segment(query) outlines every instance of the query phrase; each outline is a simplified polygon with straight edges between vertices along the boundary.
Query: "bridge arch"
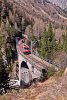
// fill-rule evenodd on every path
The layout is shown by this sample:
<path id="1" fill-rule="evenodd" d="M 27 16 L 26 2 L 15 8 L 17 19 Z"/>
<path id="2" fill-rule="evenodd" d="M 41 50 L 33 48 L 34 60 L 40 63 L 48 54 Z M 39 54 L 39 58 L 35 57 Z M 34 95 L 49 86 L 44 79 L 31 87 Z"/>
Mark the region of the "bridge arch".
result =
<path id="1" fill-rule="evenodd" d="M 26 62 L 24 61 L 22 61 L 21 64 L 21 69 L 22 67 L 28 69 L 29 69 L 29 68 Z"/>
<path id="2" fill-rule="evenodd" d="M 22 61 L 21 64 L 20 68 L 20 72 L 21 76 L 20 74 L 21 78 L 21 85 L 24 85 L 29 83 L 31 79 L 31 74 L 28 66 L 26 62 L 24 61 Z"/>
<path id="3" fill-rule="evenodd" d="M 19 65 L 19 77 L 20 85 L 22 86 L 26 84 L 29 84 L 31 81 L 32 80 L 35 78 L 40 78 L 40 77 L 42 73 L 41 71 L 36 68 L 35 64 L 32 63 L 30 59 L 30 61 L 26 58 L 28 57 L 24 57 L 26 56 L 21 53 L 18 53 L 18 57 Z M 34 67 L 33 68 L 33 66 L 34 66 Z"/>

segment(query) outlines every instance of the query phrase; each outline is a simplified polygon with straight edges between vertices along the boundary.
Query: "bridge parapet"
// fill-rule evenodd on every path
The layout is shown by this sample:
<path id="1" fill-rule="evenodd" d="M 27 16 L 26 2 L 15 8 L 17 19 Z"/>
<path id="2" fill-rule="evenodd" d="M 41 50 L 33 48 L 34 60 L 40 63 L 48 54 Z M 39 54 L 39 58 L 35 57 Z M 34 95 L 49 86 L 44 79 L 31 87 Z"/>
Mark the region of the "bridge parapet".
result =
<path id="1" fill-rule="evenodd" d="M 48 67 L 46 68 L 50 67 L 54 67 L 55 70 L 59 70 L 59 66 L 58 68 L 57 66 L 46 61 L 42 59 L 35 55 L 31 54 L 31 56 L 34 56 L 32 57 L 42 63 L 44 64 L 42 65 L 46 65 L 42 67 Z"/>

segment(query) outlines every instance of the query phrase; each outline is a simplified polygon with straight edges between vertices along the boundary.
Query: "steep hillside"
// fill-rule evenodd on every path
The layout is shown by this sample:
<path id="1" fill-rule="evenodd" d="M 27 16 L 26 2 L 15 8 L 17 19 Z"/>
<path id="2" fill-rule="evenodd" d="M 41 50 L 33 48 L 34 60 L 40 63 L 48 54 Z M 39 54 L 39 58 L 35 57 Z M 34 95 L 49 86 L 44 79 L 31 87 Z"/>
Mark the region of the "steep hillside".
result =
<path id="1" fill-rule="evenodd" d="M 67 0 L 58 0 L 60 1 L 56 0 L 48 0 L 51 2 L 59 6 L 64 9 L 65 8 L 67 7 Z"/>
<path id="2" fill-rule="evenodd" d="M 67 17 L 66 19 L 67 15 L 58 7 L 57 7 L 51 3 L 46 0 L 41 1 L 43 0 L 32 0 L 34 1 L 30 0 L 22 0 L 18 1 L 20 0 L 15 0 L 15 5 L 16 3 L 20 4 L 16 6 L 20 6 L 19 5 L 25 10 L 23 11 L 27 11 L 24 13 L 28 12 L 27 13 L 32 15 L 34 17 L 40 18 L 45 21 L 48 20 L 49 20 L 56 23 L 63 24 L 61 23 L 66 24 L 65 21 L 67 21 Z M 63 21 L 64 19 L 64 23 Z M 64 16 L 65 16 L 65 17 L 64 18 Z"/>
<path id="3" fill-rule="evenodd" d="M 18 91 L 13 91 L 13 93 L 8 93 L 3 97 L 6 98 L 8 100 L 67 100 L 67 83 L 66 85 L 67 80 L 67 76 L 64 76 L 59 79 L 57 80 L 53 79 L 55 78 L 50 78 L 50 79 L 43 83 L 37 83 L 37 85 L 36 87 L 33 83 L 33 86 L 27 89 L 20 89 L 19 93 L 16 92 Z M 2 99 L 4 98 L 2 97 L 1 97 Z"/>
<path id="4" fill-rule="evenodd" d="M 60 29 L 58 30 L 62 29 L 61 30 L 60 32 L 66 28 L 67 24 L 67 17 L 66 19 L 67 15 L 66 15 L 63 10 L 49 2 L 50 1 L 44 0 L 5 0 L 7 1 L 3 0 L 0 0 L 1 3 L 2 1 L 1 13 L 2 21 L 6 23 L 7 25 L 8 23 L 8 22 L 12 25 L 14 25 L 15 29 L 25 31 L 26 27 L 29 25 L 30 25 L 34 28 L 32 29 L 33 33 L 34 33 L 38 35 L 42 33 L 44 30 L 45 27 L 47 29 L 49 23 L 51 22 L 53 26 L 54 29 Z M 29 31 L 30 27 L 27 28 L 27 33 L 29 33 L 30 29 Z"/>

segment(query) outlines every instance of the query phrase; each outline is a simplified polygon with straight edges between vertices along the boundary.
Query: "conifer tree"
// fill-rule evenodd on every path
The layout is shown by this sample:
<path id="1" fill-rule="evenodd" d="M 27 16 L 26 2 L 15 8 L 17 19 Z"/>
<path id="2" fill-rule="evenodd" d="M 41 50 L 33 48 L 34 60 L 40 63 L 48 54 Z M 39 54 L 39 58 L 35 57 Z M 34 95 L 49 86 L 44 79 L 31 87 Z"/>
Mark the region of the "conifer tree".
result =
<path id="1" fill-rule="evenodd" d="M 63 35 L 63 49 L 67 54 L 67 30 L 65 35 Z"/>
<path id="2" fill-rule="evenodd" d="M 52 27 L 51 23 L 50 25 L 49 23 L 48 31 L 43 33 L 42 37 L 41 38 L 40 49 L 40 53 L 41 57 L 51 59 L 51 56 L 53 52 L 56 48 L 55 35 L 53 32 Z"/>
<path id="3" fill-rule="evenodd" d="M 7 86 L 9 77 L 8 78 L 9 74 L 9 73 L 7 69 L 7 64 L 5 64 L 3 57 L 5 54 L 5 41 L 3 36 L 0 30 L 0 86 L 4 87 L 5 91 L 6 91 Z"/>

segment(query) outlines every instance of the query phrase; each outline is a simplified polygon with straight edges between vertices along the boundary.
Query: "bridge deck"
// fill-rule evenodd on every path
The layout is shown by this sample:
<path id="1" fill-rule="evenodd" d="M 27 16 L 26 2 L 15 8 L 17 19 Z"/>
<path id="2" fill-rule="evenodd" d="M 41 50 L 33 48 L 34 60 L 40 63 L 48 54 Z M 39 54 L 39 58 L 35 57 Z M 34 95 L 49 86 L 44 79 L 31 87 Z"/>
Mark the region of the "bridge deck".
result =
<path id="1" fill-rule="evenodd" d="M 41 70 L 45 68 L 46 69 L 49 67 L 53 67 L 57 70 L 59 69 L 54 65 L 53 65 L 42 59 L 32 54 L 26 55 L 22 53 L 23 52 L 18 49 L 18 53 L 22 55 L 21 56 L 25 58 L 29 63 L 30 61 L 30 64 L 39 70 Z"/>

